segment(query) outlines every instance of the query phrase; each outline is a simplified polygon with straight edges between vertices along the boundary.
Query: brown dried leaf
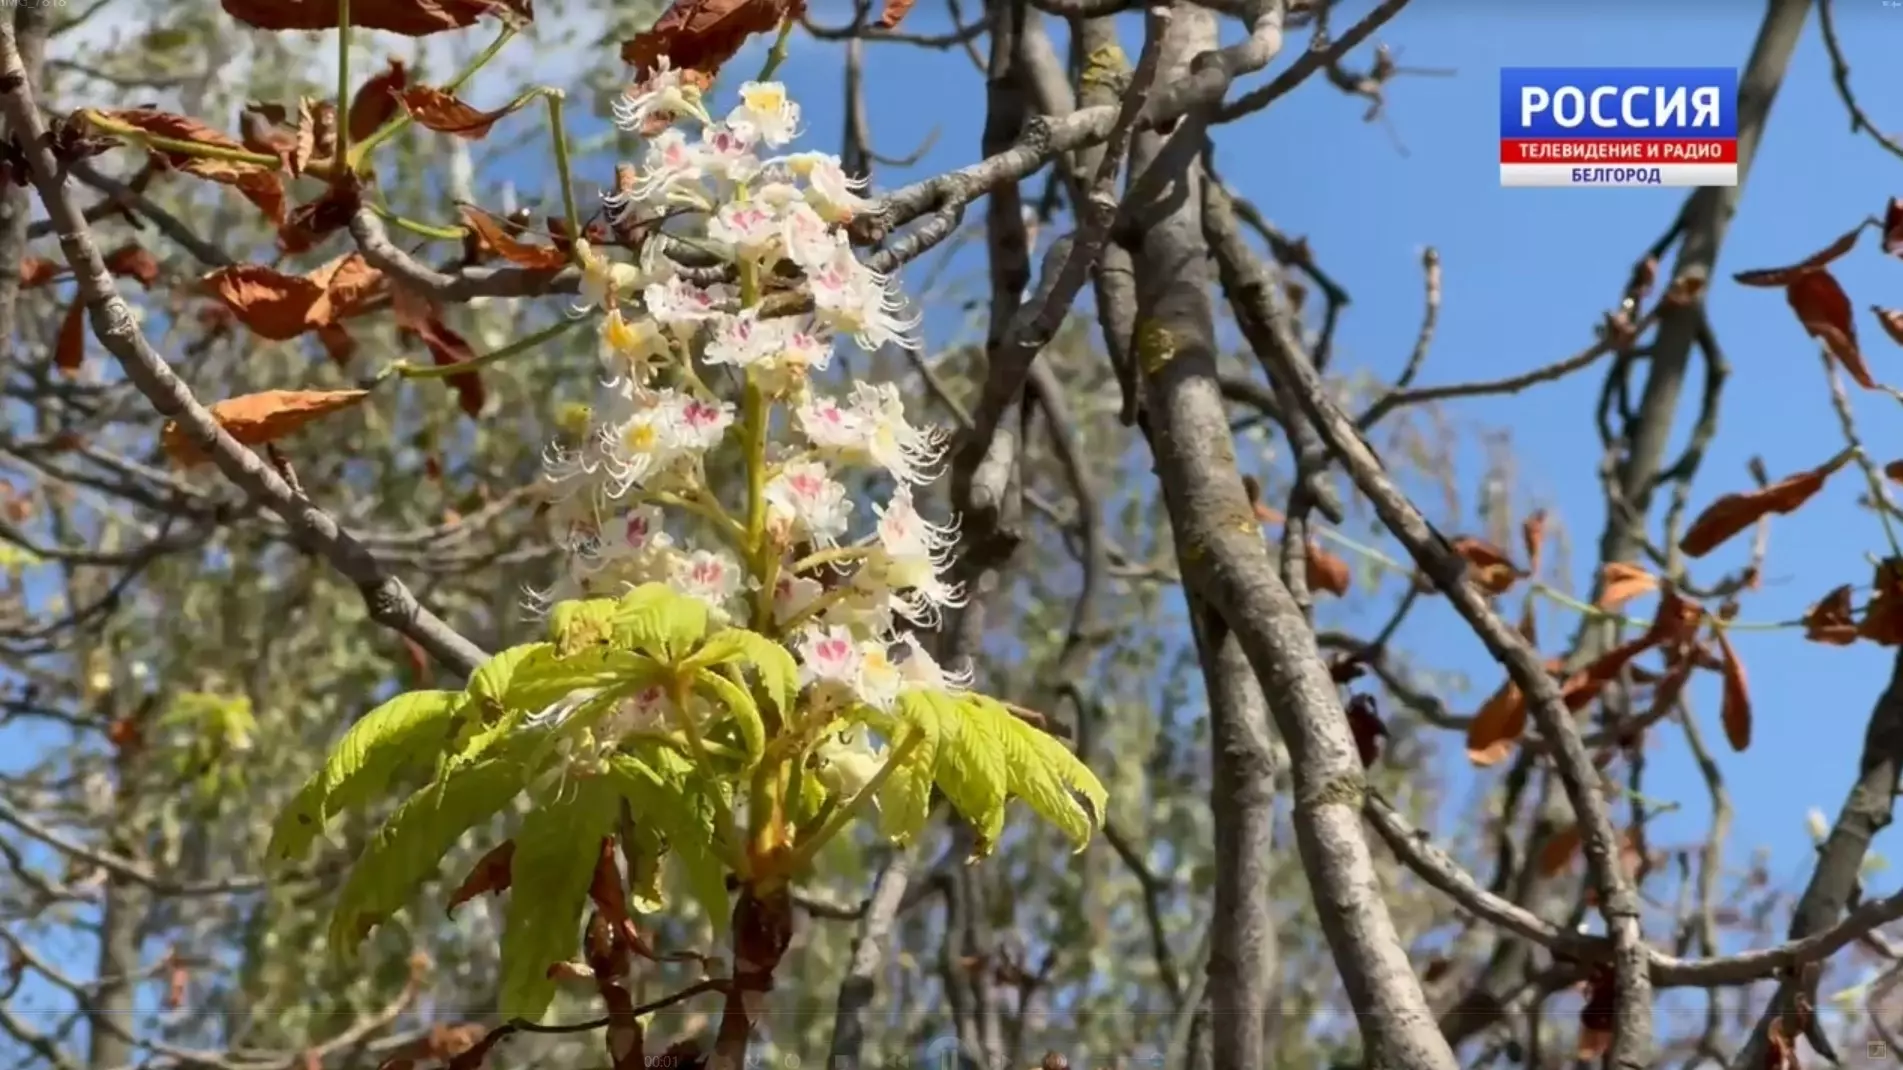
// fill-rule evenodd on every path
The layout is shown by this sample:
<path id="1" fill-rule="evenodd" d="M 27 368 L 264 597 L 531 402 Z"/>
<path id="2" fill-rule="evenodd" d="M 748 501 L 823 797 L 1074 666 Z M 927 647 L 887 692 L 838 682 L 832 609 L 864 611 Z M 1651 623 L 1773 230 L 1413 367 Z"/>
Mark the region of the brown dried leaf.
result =
<path id="1" fill-rule="evenodd" d="M 1878 564 L 1873 582 L 1873 596 L 1858 627 L 1857 635 L 1883 646 L 1903 646 L 1903 560 L 1892 558 Z"/>
<path id="2" fill-rule="evenodd" d="M 515 845 L 512 840 L 506 840 L 480 858 L 452 895 L 446 906 L 446 912 L 452 914 L 456 908 L 485 894 L 500 894 L 512 886 L 512 861 Z"/>
<path id="3" fill-rule="evenodd" d="M 240 443 L 251 446 L 277 441 L 313 421 L 355 405 L 369 395 L 367 390 L 319 391 L 271 390 L 224 400 L 210 407 L 210 413 L 224 430 Z M 175 421 L 169 419 L 161 430 L 161 441 L 168 454 L 181 464 L 192 465 L 209 460 L 187 431 Z"/>
<path id="4" fill-rule="evenodd" d="M 353 145 L 362 142 L 397 115 L 400 105 L 395 94 L 407 88 L 408 71 L 402 60 L 391 57 L 385 70 L 366 80 L 353 97 L 347 116 L 349 139 Z"/>
<path id="5" fill-rule="evenodd" d="M 1806 638 L 1811 641 L 1832 645 L 1846 646 L 1854 643 L 1858 637 L 1858 628 L 1855 621 L 1851 585 L 1845 584 L 1832 590 L 1807 610 L 1803 618 Z"/>
<path id="6" fill-rule="evenodd" d="M 1452 540 L 1452 547 L 1470 566 L 1470 582 L 1493 595 L 1503 594 L 1525 575 L 1507 556 L 1501 549 L 1486 541 L 1471 537 L 1462 537 Z"/>
<path id="7" fill-rule="evenodd" d="M 1778 482 L 1754 491 L 1727 495 L 1712 503 L 1696 518 L 1679 543 L 1680 550 L 1694 558 L 1703 556 L 1759 519 L 1773 513 L 1788 515 L 1803 505 L 1822 488 L 1826 480 L 1850 459 L 1850 451 L 1845 451 L 1820 467 L 1790 476 Z"/>
<path id="8" fill-rule="evenodd" d="M 636 68 L 637 79 L 646 79 L 654 73 L 661 57 L 667 57 L 674 69 L 699 71 L 710 78 L 754 35 L 774 32 L 783 19 L 796 19 L 805 10 L 805 0 L 675 0 L 652 27 L 621 47 L 621 59 Z"/>
<path id="9" fill-rule="evenodd" d="M 877 24 L 878 28 L 885 30 L 891 30 L 897 27 L 915 5 L 916 0 L 886 0 Z"/>
<path id="10" fill-rule="evenodd" d="M 1903 482 L 1903 460 L 1897 460 L 1885 464 L 1882 470 L 1885 476 L 1894 481 Z"/>
<path id="11" fill-rule="evenodd" d="M 251 332 L 272 341 L 285 341 L 342 320 L 382 290 L 386 278 L 359 253 L 353 252 L 323 265 L 307 276 L 285 275 L 263 265 L 243 264 L 220 269 L 206 276 L 202 284 L 207 293 L 219 299 Z"/>
<path id="12" fill-rule="evenodd" d="M 85 304 L 76 297 L 69 307 L 58 334 L 54 354 L 54 366 L 69 377 L 77 374 L 83 363 L 87 332 Z"/>
<path id="13" fill-rule="evenodd" d="M 1800 275 L 1786 287 L 1787 300 L 1808 333 L 1821 341 L 1854 381 L 1866 389 L 1875 389 L 1877 385 L 1862 357 L 1856 338 L 1853 309 L 1847 294 L 1833 276 L 1823 270 Z"/>
<path id="14" fill-rule="evenodd" d="M 533 17 L 529 0 L 355 0 L 350 6 L 350 24 L 355 27 L 383 30 L 414 38 L 472 26 L 484 15 L 496 15 L 511 23 L 527 23 Z M 239 21 L 264 30 L 334 30 L 339 26 L 338 5 L 328 0 L 220 0 L 224 11 Z"/>
<path id="15" fill-rule="evenodd" d="M 1739 272 L 1733 279 L 1743 285 L 1768 288 L 1786 287 L 1804 275 L 1816 272 L 1850 252 L 1857 244 L 1865 224 L 1860 224 L 1836 239 L 1828 246 L 1797 264 L 1786 267 Z"/>
<path id="16" fill-rule="evenodd" d="M 235 188 L 261 210 L 273 224 L 282 224 L 285 212 L 284 184 L 275 169 L 258 163 L 212 158 L 155 150 L 150 155 L 166 167 Z M 112 121 L 132 126 L 151 135 L 191 143 L 197 146 L 235 151 L 250 151 L 240 142 L 198 120 L 149 108 L 97 112 Z"/>
<path id="17" fill-rule="evenodd" d="M 291 211 L 279 229 L 278 243 L 281 251 L 292 255 L 310 250 L 330 235 L 343 229 L 362 204 L 360 183 L 353 175 L 328 185 L 318 198 Z"/>
<path id="18" fill-rule="evenodd" d="M 1535 576 L 1540 572 L 1548 518 L 1546 510 L 1540 509 L 1530 514 L 1523 520 L 1521 528 L 1524 549 L 1528 556 L 1528 565 L 1526 571 L 1529 576 Z"/>
<path id="19" fill-rule="evenodd" d="M 25 257 L 20 264 L 20 289 L 32 289 L 49 284 L 66 275 L 68 271 L 66 265 L 48 259 L 35 257 Z"/>
<path id="20" fill-rule="evenodd" d="M 478 141 L 487 136 L 495 122 L 525 106 L 533 97 L 520 97 L 495 111 L 483 112 L 447 93 L 429 86 L 410 86 L 398 93 L 399 101 L 417 123 L 431 130 Z"/>
<path id="21" fill-rule="evenodd" d="M 1885 308 L 1880 306 L 1872 306 L 1872 311 L 1887 336 L 1895 343 L 1903 346 L 1903 310 Z"/>
<path id="22" fill-rule="evenodd" d="M 113 276 L 134 278 L 147 290 L 157 281 L 160 271 L 159 265 L 155 257 L 136 242 L 128 242 L 104 256 L 104 265 Z"/>
<path id="23" fill-rule="evenodd" d="M 1374 696 L 1365 692 L 1352 695 L 1346 707 L 1346 716 L 1364 769 L 1370 768 L 1379 758 L 1383 741 L 1389 734 L 1380 715 Z"/>
<path id="24" fill-rule="evenodd" d="M 333 323 L 323 325 L 317 329 L 318 338 L 331 360 L 339 367 L 347 367 L 356 350 L 356 344 L 350 333 L 340 324 Z"/>
<path id="25" fill-rule="evenodd" d="M 1887 205 L 1882 226 L 1883 231 L 1882 250 L 1889 255 L 1903 256 L 1903 198 L 1892 198 Z"/>
<path id="26" fill-rule="evenodd" d="M 517 240 L 506 231 L 503 220 L 475 206 L 464 204 L 459 209 L 464 221 L 478 236 L 488 249 L 510 262 L 527 268 L 557 270 L 565 266 L 568 260 L 566 253 L 552 247 L 531 245 Z"/>
<path id="27" fill-rule="evenodd" d="M 1582 844 L 1581 831 L 1575 823 L 1556 831 L 1542 846 L 1537 859 L 1537 872 L 1544 877 L 1553 877 L 1565 871 L 1578 853 Z"/>
<path id="28" fill-rule="evenodd" d="M 1716 630 L 1715 637 L 1722 655 L 1723 691 L 1721 718 L 1727 740 L 1735 751 L 1745 751 L 1750 744 L 1752 728 L 1752 712 L 1746 673 L 1725 631 L 1721 628 Z"/>
<path id="29" fill-rule="evenodd" d="M 439 311 L 430 300 L 400 286 L 395 292 L 393 307 L 400 336 L 422 340 L 436 366 L 450 366 L 472 360 L 475 355 L 465 340 L 442 321 Z M 458 393 L 460 407 L 471 419 L 479 416 L 486 400 L 486 391 L 477 372 L 452 374 L 444 381 Z"/>
<path id="30" fill-rule="evenodd" d="M 1604 590 L 1596 606 L 1609 613 L 1617 613 L 1627 602 L 1659 589 L 1659 578 L 1642 567 L 1633 564 L 1616 562 L 1604 565 L 1601 574 Z"/>
<path id="31" fill-rule="evenodd" d="M 1470 759 L 1477 766 L 1492 766 L 1505 758 L 1525 732 L 1527 721 L 1526 701 L 1518 686 L 1509 680 L 1478 711 L 1469 725 L 1467 735 L 1467 748 Z"/>
<path id="32" fill-rule="evenodd" d="M 1341 598 L 1347 594 L 1351 585 L 1351 570 L 1346 562 L 1311 540 L 1305 549 L 1306 581 L 1311 592 L 1323 591 Z"/>

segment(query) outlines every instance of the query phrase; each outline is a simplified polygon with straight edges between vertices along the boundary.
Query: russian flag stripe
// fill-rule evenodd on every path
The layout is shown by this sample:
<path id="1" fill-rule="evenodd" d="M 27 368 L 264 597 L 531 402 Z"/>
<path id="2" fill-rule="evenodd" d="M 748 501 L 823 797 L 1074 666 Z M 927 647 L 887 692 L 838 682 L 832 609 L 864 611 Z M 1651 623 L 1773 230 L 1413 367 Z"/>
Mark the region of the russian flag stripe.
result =
<path id="1" fill-rule="evenodd" d="M 1500 141 L 1500 164 L 1602 163 L 1607 164 L 1672 164 L 1695 163 L 1736 164 L 1738 160 L 1736 141 L 1731 139 L 1604 139 L 1582 140 L 1560 139 L 1515 139 Z"/>

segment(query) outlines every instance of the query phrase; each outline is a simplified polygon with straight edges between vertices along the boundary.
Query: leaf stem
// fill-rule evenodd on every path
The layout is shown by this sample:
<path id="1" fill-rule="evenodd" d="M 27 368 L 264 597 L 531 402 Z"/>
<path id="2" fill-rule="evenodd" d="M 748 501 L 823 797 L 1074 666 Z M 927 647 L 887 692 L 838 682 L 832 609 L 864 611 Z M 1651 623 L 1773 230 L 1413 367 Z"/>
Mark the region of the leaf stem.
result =
<path id="1" fill-rule="evenodd" d="M 788 57 L 790 50 L 790 37 L 796 21 L 790 12 L 781 22 L 776 39 L 770 49 L 756 81 L 769 81 Z"/>
<path id="2" fill-rule="evenodd" d="M 370 201 L 365 201 L 365 206 L 385 221 L 399 228 L 415 234 L 435 240 L 448 241 L 460 241 L 468 235 L 467 228 L 457 227 L 443 227 L 411 220 L 393 211 L 386 206 Z"/>
<path id="3" fill-rule="evenodd" d="M 555 157 L 570 242 L 582 238 L 579 212 L 575 196 L 570 164 L 569 149 L 563 117 L 565 94 L 559 89 L 549 88 L 543 93 L 547 103 Z"/>
<path id="4" fill-rule="evenodd" d="M 337 79 L 336 130 L 337 147 L 335 159 L 346 161 L 350 159 L 350 131 L 349 114 L 351 102 L 350 57 L 352 39 L 351 26 L 351 0 L 337 0 L 339 34 L 338 39 L 338 75 Z"/>
<path id="5" fill-rule="evenodd" d="M 723 781 L 713 768 L 707 742 L 690 713 L 691 680 L 687 675 L 675 673 L 669 683 L 670 698 L 682 732 L 687 737 L 697 769 L 711 784 Z M 751 879 L 752 868 L 745 840 L 740 836 L 731 807 L 719 794 L 711 795 L 715 805 L 719 830 L 729 852 L 729 863 L 737 877 L 744 883 Z"/>
<path id="6" fill-rule="evenodd" d="M 802 838 L 775 868 L 774 876 L 786 877 L 799 873 L 816 857 L 817 853 L 858 815 L 897 770 L 905 763 L 924 741 L 925 733 L 915 726 L 908 726 L 905 736 L 896 744 L 885 762 L 873 776 L 813 834 Z"/>
<path id="7" fill-rule="evenodd" d="M 406 361 L 396 361 L 376 378 L 379 382 L 392 376 L 403 379 L 443 379 L 477 370 L 541 345 L 572 329 L 580 320 L 565 318 L 552 325 L 487 354 L 456 364 L 437 366 L 414 365 Z"/>
<path id="8" fill-rule="evenodd" d="M 453 95 L 499 54 L 502 49 L 520 31 L 514 26 L 505 24 L 498 37 L 479 54 L 443 88 L 444 92 Z M 407 109 L 402 109 L 391 120 L 360 143 L 346 159 L 351 169 L 358 169 L 374 150 L 407 127 L 413 120 Z"/>

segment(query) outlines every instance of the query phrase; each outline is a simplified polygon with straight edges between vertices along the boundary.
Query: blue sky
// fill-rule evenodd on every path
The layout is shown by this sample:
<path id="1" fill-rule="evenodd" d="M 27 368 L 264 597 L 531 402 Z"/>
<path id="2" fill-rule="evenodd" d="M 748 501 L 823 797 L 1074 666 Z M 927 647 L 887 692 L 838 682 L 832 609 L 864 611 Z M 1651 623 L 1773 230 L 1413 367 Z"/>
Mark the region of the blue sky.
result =
<path id="1" fill-rule="evenodd" d="M 1407 64 L 1456 70 L 1454 77 L 1400 79 L 1391 88 L 1388 125 L 1360 121 L 1366 104 L 1317 82 L 1220 134 L 1222 174 L 1288 232 L 1307 235 L 1319 259 L 1355 298 L 1337 337 L 1338 367 L 1392 375 L 1407 356 L 1420 315 L 1420 247 L 1438 248 L 1446 274 L 1439 332 L 1421 384 L 1491 378 L 1528 370 L 1582 349 L 1600 312 L 1614 300 L 1634 257 L 1668 224 L 1685 191 L 1500 189 L 1497 168 L 1497 69 L 1502 66 L 1742 66 L 1763 5 L 1711 0 L 1656 0 L 1646 5 L 1512 4 L 1498 0 L 1419 0 L 1379 35 Z M 1815 350 L 1775 291 L 1741 289 L 1727 280 L 1732 271 L 1791 262 L 1816 249 L 1903 190 L 1903 164 L 1849 129 L 1813 18 L 1786 79 L 1721 261 L 1710 310 L 1732 369 L 1721 431 L 1706 460 L 1693 507 L 1746 484 L 1745 459 L 1759 453 L 1775 477 L 1819 464 L 1841 446 Z M 1749 669 L 1756 714 L 1755 743 L 1744 755 L 1722 750 L 1713 680 L 1693 694 L 1733 793 L 1733 860 L 1759 844 L 1774 849 L 1773 874 L 1788 883 L 1807 872 L 1806 808 L 1837 812 L 1854 772 L 1865 719 L 1888 674 L 1888 651 L 1810 646 L 1796 632 L 1750 631 L 1734 639 Z M 1509 399 L 1454 404 L 1446 411 L 1464 430 L 1510 429 L 1524 492 L 1565 519 L 1577 562 L 1589 557 L 1601 525 L 1591 374 Z M 871 125 L 882 153 L 903 156 L 937 131 L 917 167 L 879 172 L 884 186 L 977 159 L 983 80 L 963 54 L 878 44 L 866 48 Z M 1864 555 L 1884 546 L 1876 520 L 1853 506 L 1861 484 L 1847 472 L 1804 511 L 1775 525 L 1766 586 L 1744 605 L 1743 620 L 1789 620 L 1834 585 L 1869 581 Z M 1903 68 L 1883 69 L 1903 28 L 1903 10 L 1879 0 L 1849 0 L 1836 11 L 1860 96 L 1878 120 L 1903 129 Z M 1429 607 L 1401 638 L 1426 663 L 1467 673 L 1476 689 L 1449 701 L 1470 712 L 1499 677 L 1497 668 L 1443 607 Z M 1703 790 L 1677 733 L 1665 732 L 1651 756 L 1649 795 L 1685 804 L 1654 828 L 1655 845 L 1702 837 Z M 782 73 L 805 105 L 815 147 L 831 147 L 839 127 L 840 47 L 802 40 Z M 1872 237 L 1835 269 L 1861 310 L 1874 303 L 1903 305 L 1903 265 L 1880 255 Z M 1895 402 L 1872 393 L 1854 398 L 1866 444 L 1881 461 L 1903 456 Z M 1870 365 L 1878 378 L 1903 384 L 1902 358 L 1863 310 L 1858 323 Z M 944 28 L 943 14 L 928 2 L 907 23 L 920 33 Z M 1385 606 L 1343 611 L 1341 622 L 1372 630 Z M 1545 636 L 1569 636 L 1575 621 L 1554 610 L 1541 619 Z M 814 16 L 835 25 L 847 16 L 840 0 L 820 0 Z M 1446 740 L 1448 768 L 1465 781 L 1459 739 Z M 1737 558 L 1721 550 L 1697 574 L 1708 579 Z M 1895 886 L 1888 875 L 1871 880 L 1873 893 Z M 1481 458 L 1469 453 L 1469 491 Z M 1351 4 L 1341 26 L 1367 6 Z"/>

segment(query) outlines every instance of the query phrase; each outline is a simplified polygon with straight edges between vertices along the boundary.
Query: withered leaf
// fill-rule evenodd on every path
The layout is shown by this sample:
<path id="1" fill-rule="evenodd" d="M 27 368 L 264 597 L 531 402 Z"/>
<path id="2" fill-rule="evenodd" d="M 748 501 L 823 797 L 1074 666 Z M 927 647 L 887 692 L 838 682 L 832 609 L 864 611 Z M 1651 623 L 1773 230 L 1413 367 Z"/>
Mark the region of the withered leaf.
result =
<path id="1" fill-rule="evenodd" d="M 1356 693 L 1350 698 L 1345 711 L 1358 754 L 1364 769 L 1369 768 L 1379 759 L 1382 742 L 1388 735 L 1388 731 L 1379 713 L 1374 696 L 1364 693 Z"/>
<path id="2" fill-rule="evenodd" d="M 1885 253 L 1892 255 L 1903 256 L 1903 198 L 1892 198 L 1887 204 L 1882 225 L 1883 229 L 1882 248 Z"/>
<path id="3" fill-rule="evenodd" d="M 285 195 L 282 181 L 275 168 L 256 163 L 153 150 L 152 157 L 172 169 L 233 187 L 263 211 L 273 224 L 282 224 L 285 212 Z M 151 135 L 207 147 L 239 152 L 250 151 L 242 143 L 196 119 L 147 108 L 78 113 L 83 116 L 97 114 L 113 122 L 132 126 Z"/>
<path id="4" fill-rule="evenodd" d="M 1659 589 L 1659 578 L 1642 567 L 1633 564 L 1616 562 L 1606 564 L 1600 572 L 1604 590 L 1597 603 L 1597 607 L 1611 613 L 1617 613 L 1627 602 Z"/>
<path id="5" fill-rule="evenodd" d="M 1792 281 L 1786 289 L 1787 300 L 1808 333 L 1823 343 L 1831 355 L 1859 385 L 1866 389 L 1874 389 L 1877 385 L 1862 357 L 1856 338 L 1853 309 L 1848 296 L 1833 275 L 1821 270 L 1802 275 Z"/>
<path id="6" fill-rule="evenodd" d="M 1600 966 L 1595 968 L 1588 980 L 1580 1014 L 1580 1023 L 1576 1055 L 1579 1062 L 1596 1062 L 1602 1059 L 1611 1046 L 1616 1025 L 1617 1007 L 1616 975 L 1610 967 Z"/>
<path id="7" fill-rule="evenodd" d="M 512 886 L 512 861 L 515 845 L 512 840 L 506 840 L 481 857 L 452 895 L 446 906 L 446 912 L 453 914 L 456 908 L 485 894 L 500 894 Z"/>
<path id="8" fill-rule="evenodd" d="M 472 205 L 463 204 L 458 207 L 464 221 L 478 236 L 488 249 L 510 262 L 527 268 L 556 270 L 566 266 L 569 257 L 563 252 L 550 246 L 538 246 L 519 241 L 506 231 L 502 220 Z"/>
<path id="9" fill-rule="evenodd" d="M 262 265 L 244 264 L 218 269 L 205 277 L 202 284 L 207 293 L 217 298 L 252 332 L 271 341 L 285 341 L 343 319 L 382 287 L 385 278 L 358 253 L 351 253 L 319 268 L 306 276 L 285 275 Z"/>
<path id="10" fill-rule="evenodd" d="M 1509 680 L 1483 704 L 1468 726 L 1467 748 L 1470 759 L 1477 766 L 1490 766 L 1496 764 L 1512 752 L 1513 747 L 1525 733 L 1527 720 L 1526 701 L 1518 686 Z"/>
<path id="11" fill-rule="evenodd" d="M 1551 877 L 1565 871 L 1579 851 L 1582 841 L 1580 829 L 1574 824 L 1560 829 L 1553 833 L 1542 846 L 1537 859 L 1537 870 L 1541 876 Z"/>
<path id="12" fill-rule="evenodd" d="M 1872 306 L 1872 311 L 1887 336 L 1895 343 L 1903 346 L 1903 310 L 1886 308 L 1879 306 Z"/>
<path id="13" fill-rule="evenodd" d="M 1724 629 L 1715 629 L 1715 637 L 1722 655 L 1723 693 L 1721 712 L 1721 721 L 1728 741 L 1735 751 L 1745 751 L 1751 742 L 1752 714 L 1746 673 Z"/>
<path id="14" fill-rule="evenodd" d="M 21 262 L 19 276 L 21 289 L 31 289 L 46 285 L 66 275 L 68 271 L 66 265 L 48 259 L 35 257 L 26 257 Z"/>
<path id="15" fill-rule="evenodd" d="M 1877 565 L 1873 582 L 1873 596 L 1858 627 L 1857 635 L 1883 646 L 1903 646 L 1903 560 L 1890 557 Z"/>
<path id="16" fill-rule="evenodd" d="M 398 287 L 394 294 L 393 308 L 400 336 L 422 341 L 436 366 L 451 366 L 472 360 L 475 354 L 466 341 L 442 321 L 439 310 L 429 299 L 406 288 Z M 457 392 L 461 410 L 472 419 L 479 416 L 486 400 L 486 392 L 478 374 L 472 371 L 448 376 L 445 382 Z"/>
<path id="17" fill-rule="evenodd" d="M 1852 585 L 1844 584 L 1832 590 L 1807 610 L 1803 618 L 1806 639 L 1824 644 L 1844 646 L 1853 644 L 1859 636 L 1854 616 Z"/>
<path id="18" fill-rule="evenodd" d="M 1305 569 L 1306 581 L 1311 592 L 1323 591 L 1341 598 L 1348 593 L 1351 583 L 1351 572 L 1347 562 L 1311 540 L 1305 548 Z"/>
<path id="19" fill-rule="evenodd" d="M 469 27 L 486 15 L 495 15 L 513 23 L 527 23 L 533 15 L 528 0 L 355 0 L 350 5 L 350 22 L 353 27 L 383 30 L 412 38 Z M 333 30 L 339 26 L 338 5 L 327 0 L 220 0 L 224 11 L 239 21 L 264 30 Z"/>
<path id="20" fill-rule="evenodd" d="M 386 69 L 366 80 L 353 97 L 347 116 L 347 125 L 351 144 L 357 144 L 368 138 L 398 114 L 399 104 L 395 94 L 408 87 L 408 71 L 402 60 L 390 57 Z"/>
<path id="21" fill-rule="evenodd" d="M 415 122 L 431 130 L 477 141 L 487 136 L 496 121 L 518 110 L 531 101 L 532 97 L 520 97 L 500 108 L 487 112 L 480 111 L 451 95 L 430 86 L 409 86 L 396 96 Z"/>
<path id="22" fill-rule="evenodd" d="M 1545 540 L 1548 515 L 1546 509 L 1539 509 L 1529 514 L 1522 522 L 1521 529 L 1523 544 L 1528 560 L 1526 572 L 1529 576 L 1536 576 L 1540 571 Z"/>
<path id="23" fill-rule="evenodd" d="M 1471 537 L 1462 537 L 1452 540 L 1452 547 L 1470 566 L 1469 578 L 1477 586 L 1493 595 L 1503 594 L 1525 575 L 1518 569 L 1501 549 L 1486 541 Z"/>
<path id="24" fill-rule="evenodd" d="M 369 394 L 367 390 L 315 391 L 271 390 L 224 400 L 211 406 L 209 412 L 225 432 L 244 445 L 255 446 L 279 440 L 315 420 L 358 404 Z M 168 420 L 161 430 L 161 442 L 169 455 L 183 465 L 201 464 L 209 460 L 188 432 L 174 420 Z"/>
<path id="25" fill-rule="evenodd" d="M 105 266 L 113 276 L 133 278 L 148 290 L 158 280 L 160 269 L 157 260 L 151 253 L 135 242 L 128 242 L 109 253 L 103 258 Z"/>
<path id="26" fill-rule="evenodd" d="M 86 306 L 75 296 L 63 320 L 56 342 L 54 356 L 54 366 L 67 376 L 75 376 L 83 364 L 87 329 Z"/>
<path id="27" fill-rule="evenodd" d="M 331 183 L 317 199 L 294 209 L 279 229 L 278 242 L 280 249 L 287 254 L 304 253 L 319 244 L 328 236 L 343 229 L 362 205 L 360 181 L 351 174 Z"/>
<path id="28" fill-rule="evenodd" d="M 1852 453 L 1845 451 L 1820 467 L 1788 477 L 1778 482 L 1753 491 L 1726 495 L 1714 502 L 1698 515 L 1679 543 L 1680 550 L 1694 558 L 1700 557 L 1748 527 L 1758 519 L 1773 513 L 1788 515 L 1802 506 L 1822 488 L 1826 480 L 1850 459 Z"/>
<path id="29" fill-rule="evenodd" d="M 356 343 L 346 328 L 338 323 L 330 323 L 319 327 L 316 332 L 320 343 L 334 364 L 340 367 L 347 367 L 356 350 Z"/>
<path id="30" fill-rule="evenodd" d="M 675 0 L 652 27 L 622 46 L 621 59 L 636 68 L 636 78 L 645 79 L 654 73 L 661 57 L 667 57 L 673 68 L 697 70 L 710 78 L 737 53 L 750 36 L 774 32 L 783 19 L 797 18 L 805 9 L 805 0 Z"/>
<path id="31" fill-rule="evenodd" d="M 1798 263 L 1787 267 L 1747 271 L 1736 274 L 1733 279 L 1743 285 L 1769 288 L 1786 287 L 1803 275 L 1818 271 L 1848 253 L 1855 247 L 1866 224 L 1860 225 L 1840 236 L 1823 249 Z"/>
<path id="32" fill-rule="evenodd" d="M 915 5 L 916 0 L 886 0 L 882 9 L 881 15 L 877 23 L 878 29 L 889 30 L 896 28 Z"/>

